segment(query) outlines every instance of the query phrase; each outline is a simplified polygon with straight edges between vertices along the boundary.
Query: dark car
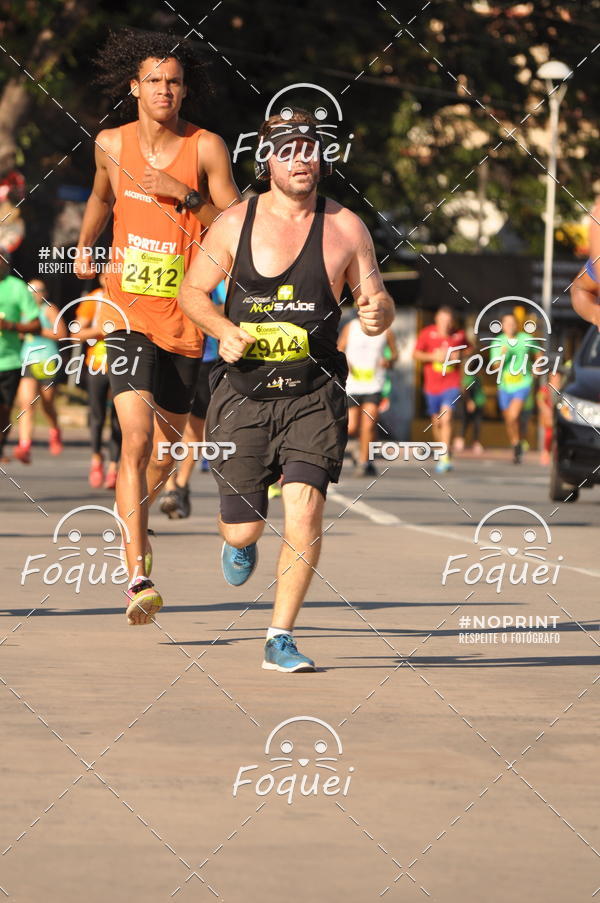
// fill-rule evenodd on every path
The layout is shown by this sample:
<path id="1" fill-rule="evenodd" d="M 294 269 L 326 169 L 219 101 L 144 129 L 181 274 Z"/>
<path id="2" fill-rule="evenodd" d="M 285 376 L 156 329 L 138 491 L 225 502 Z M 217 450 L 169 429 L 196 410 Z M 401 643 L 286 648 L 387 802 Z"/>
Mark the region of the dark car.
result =
<path id="1" fill-rule="evenodd" d="M 555 409 L 555 426 L 551 473 L 550 496 L 553 501 L 577 501 L 580 488 L 590 487 L 600 482 L 600 333 L 597 327 L 591 326 L 573 360 L 573 366 Z"/>

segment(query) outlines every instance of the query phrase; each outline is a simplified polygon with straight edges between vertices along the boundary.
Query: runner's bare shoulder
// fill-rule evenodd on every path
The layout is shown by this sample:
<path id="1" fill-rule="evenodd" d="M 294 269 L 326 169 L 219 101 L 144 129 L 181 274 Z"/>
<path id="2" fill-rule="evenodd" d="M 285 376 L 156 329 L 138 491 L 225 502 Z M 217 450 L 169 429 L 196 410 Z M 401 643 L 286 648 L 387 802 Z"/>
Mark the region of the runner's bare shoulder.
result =
<path id="1" fill-rule="evenodd" d="M 218 228 L 223 234 L 236 235 L 240 233 L 248 208 L 248 201 L 244 200 L 220 212 L 211 226 L 211 230 Z"/>
<path id="2" fill-rule="evenodd" d="M 360 217 L 359 217 L 346 207 L 327 197 L 325 210 L 327 229 L 332 229 L 340 242 L 352 248 L 357 247 L 369 234 L 366 226 Z"/>
<path id="3" fill-rule="evenodd" d="M 226 248 L 233 258 L 235 257 L 249 201 L 243 201 L 219 213 L 213 222 L 204 241 L 203 245 L 213 249 Z"/>
<path id="4" fill-rule="evenodd" d="M 105 164 L 110 162 L 118 164 L 121 152 L 121 133 L 119 128 L 112 128 L 110 129 L 105 129 L 99 132 L 95 139 L 95 143 L 97 158 L 101 159 Z"/>
<path id="5" fill-rule="evenodd" d="M 213 162 L 220 157 L 224 157 L 229 160 L 229 153 L 226 143 L 220 135 L 203 128 L 199 128 L 198 143 L 198 160 L 206 169 L 206 163 Z"/>

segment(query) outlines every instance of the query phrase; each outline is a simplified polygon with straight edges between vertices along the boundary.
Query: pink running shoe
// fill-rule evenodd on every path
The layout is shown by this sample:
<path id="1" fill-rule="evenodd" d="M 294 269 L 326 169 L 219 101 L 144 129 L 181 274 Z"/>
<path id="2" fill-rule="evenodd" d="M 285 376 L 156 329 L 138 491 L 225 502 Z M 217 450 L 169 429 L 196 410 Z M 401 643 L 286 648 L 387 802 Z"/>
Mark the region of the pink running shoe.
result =
<path id="1" fill-rule="evenodd" d="M 64 448 L 62 440 L 61 430 L 58 428 L 51 428 L 49 432 L 49 450 L 51 455 L 59 455 L 63 452 Z"/>

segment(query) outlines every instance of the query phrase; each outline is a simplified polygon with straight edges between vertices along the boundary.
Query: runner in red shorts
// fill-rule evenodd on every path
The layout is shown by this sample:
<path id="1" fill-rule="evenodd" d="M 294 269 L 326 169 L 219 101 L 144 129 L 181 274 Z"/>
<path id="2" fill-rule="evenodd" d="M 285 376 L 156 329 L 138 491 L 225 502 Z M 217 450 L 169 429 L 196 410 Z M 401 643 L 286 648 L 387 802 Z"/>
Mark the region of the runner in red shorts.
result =
<path id="1" fill-rule="evenodd" d="M 450 450 L 452 435 L 452 420 L 455 403 L 461 398 L 461 375 L 460 362 L 468 352 L 465 330 L 456 328 L 453 310 L 447 306 L 442 306 L 436 312 L 433 324 L 423 328 L 419 334 L 413 355 L 414 359 L 424 364 L 424 390 L 427 412 L 432 419 L 433 440 L 444 443 Z M 436 466 L 436 472 L 444 472 L 452 468 L 449 452 L 440 458 Z M 448 349 L 462 347 L 460 351 L 452 352 Z"/>

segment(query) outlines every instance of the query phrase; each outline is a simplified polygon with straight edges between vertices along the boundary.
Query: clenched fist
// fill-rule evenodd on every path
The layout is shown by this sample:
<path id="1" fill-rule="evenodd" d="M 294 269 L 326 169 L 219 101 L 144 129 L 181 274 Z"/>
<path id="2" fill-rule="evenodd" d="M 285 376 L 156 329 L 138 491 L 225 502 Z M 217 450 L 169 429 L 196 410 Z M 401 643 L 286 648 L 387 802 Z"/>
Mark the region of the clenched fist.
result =
<path id="1" fill-rule="evenodd" d="M 85 252 L 90 249 L 88 249 L 77 247 L 74 262 L 74 272 L 77 278 L 81 280 L 88 280 L 94 278 L 96 275 L 96 270 L 95 265 L 90 255 Z"/>
<path id="2" fill-rule="evenodd" d="M 229 363 L 235 363 L 242 357 L 247 347 L 255 343 L 255 339 L 242 329 L 230 323 L 220 337 L 219 352 L 222 359 Z"/>
<path id="3" fill-rule="evenodd" d="M 163 171 L 147 165 L 140 184 L 149 195 L 175 198 L 181 201 L 185 198 L 189 190 L 183 183 Z"/>
<path id="4" fill-rule="evenodd" d="M 363 333 L 369 336 L 374 336 L 379 335 L 387 329 L 390 325 L 393 317 L 391 309 L 391 300 L 388 294 L 384 291 L 380 291 L 371 296 L 361 295 L 357 300 L 358 316 Z"/>

